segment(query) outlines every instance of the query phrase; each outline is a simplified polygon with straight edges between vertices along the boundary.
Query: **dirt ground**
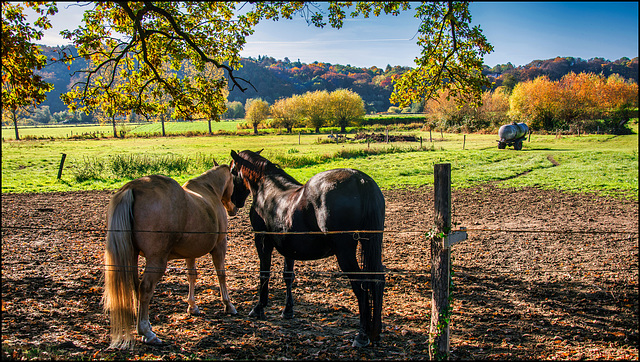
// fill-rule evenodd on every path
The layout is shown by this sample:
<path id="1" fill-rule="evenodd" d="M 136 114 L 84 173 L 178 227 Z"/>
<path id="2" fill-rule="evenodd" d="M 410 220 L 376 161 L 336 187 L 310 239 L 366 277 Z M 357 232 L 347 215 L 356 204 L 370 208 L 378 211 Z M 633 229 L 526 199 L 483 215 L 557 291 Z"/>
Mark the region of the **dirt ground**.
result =
<path id="1" fill-rule="evenodd" d="M 271 290 L 271 302 L 264 322 L 247 317 L 257 299 L 258 263 L 248 220 L 248 206 L 230 220 L 230 238 L 227 262 L 229 293 L 239 313 L 235 316 L 224 315 L 211 258 L 200 258 L 196 298 L 205 315 L 194 317 L 186 313 L 187 280 L 183 261 L 174 261 L 156 290 L 151 306 L 151 324 L 165 345 L 148 346 L 138 342 L 132 352 L 108 350 L 108 318 L 102 310 L 102 262 L 106 207 L 112 191 L 2 195 L 2 359 L 383 359 L 388 360 L 427 359 L 431 293 L 430 286 L 429 243 L 424 234 L 433 226 L 433 187 L 385 190 L 386 206 L 384 261 L 387 270 L 381 343 L 360 349 L 350 347 L 358 326 L 357 305 L 347 281 L 340 276 L 335 258 L 297 263 L 294 290 L 296 317 L 286 321 L 279 316 L 284 304 L 281 255 L 275 256 Z M 452 247 L 454 307 L 451 328 L 451 359 L 638 359 L 638 202 L 536 189 L 507 189 L 488 184 L 474 188 L 454 191 L 452 196 L 454 228 L 467 227 L 469 238 Z"/>

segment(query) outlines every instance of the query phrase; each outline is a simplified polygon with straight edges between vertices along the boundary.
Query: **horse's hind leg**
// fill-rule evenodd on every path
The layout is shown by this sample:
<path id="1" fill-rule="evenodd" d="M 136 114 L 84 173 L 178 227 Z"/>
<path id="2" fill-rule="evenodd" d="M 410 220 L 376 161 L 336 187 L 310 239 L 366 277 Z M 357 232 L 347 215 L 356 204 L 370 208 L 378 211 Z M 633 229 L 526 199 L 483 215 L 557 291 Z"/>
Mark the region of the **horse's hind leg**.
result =
<path id="1" fill-rule="evenodd" d="M 361 279 L 366 279 L 368 276 L 362 273 L 357 261 L 355 250 L 352 252 L 343 252 L 336 255 L 339 265 L 342 270 L 349 278 L 353 291 L 356 296 L 358 302 L 360 322 L 358 335 L 355 338 L 352 345 L 354 347 L 366 347 L 370 342 L 367 332 L 369 330 L 370 312 L 370 305 L 368 297 L 364 287 L 364 283 Z"/>
<path id="2" fill-rule="evenodd" d="M 197 272 L 195 264 L 195 258 L 189 258 L 185 259 L 187 270 L 187 277 L 189 285 L 189 289 L 187 301 L 188 305 L 188 309 L 187 312 L 192 315 L 197 315 L 201 314 L 199 309 L 195 302 L 195 284 L 197 276 Z"/>
<path id="3" fill-rule="evenodd" d="M 292 284 L 295 276 L 294 273 L 294 260 L 289 258 L 285 258 L 284 263 L 284 268 L 283 277 L 285 282 L 286 288 L 286 296 L 285 307 L 282 313 L 283 318 L 289 319 L 293 318 L 294 312 L 293 310 L 294 304 L 292 293 Z"/>
<path id="4" fill-rule="evenodd" d="M 212 259 L 216 269 L 216 273 L 218 277 L 219 283 L 219 287 L 222 299 L 225 306 L 225 313 L 234 315 L 238 313 L 235 308 L 231 302 L 229 296 L 226 281 L 225 262 L 226 248 L 226 237 L 224 242 L 213 250 L 211 253 Z"/>
<path id="5" fill-rule="evenodd" d="M 155 333 L 152 332 L 149 320 L 149 307 L 152 296 L 158 281 L 161 279 L 165 272 L 167 264 L 167 260 L 147 260 L 147 262 L 140 286 L 140 293 L 137 330 L 138 334 L 142 336 L 143 342 L 149 344 L 161 344 L 162 342 Z"/>

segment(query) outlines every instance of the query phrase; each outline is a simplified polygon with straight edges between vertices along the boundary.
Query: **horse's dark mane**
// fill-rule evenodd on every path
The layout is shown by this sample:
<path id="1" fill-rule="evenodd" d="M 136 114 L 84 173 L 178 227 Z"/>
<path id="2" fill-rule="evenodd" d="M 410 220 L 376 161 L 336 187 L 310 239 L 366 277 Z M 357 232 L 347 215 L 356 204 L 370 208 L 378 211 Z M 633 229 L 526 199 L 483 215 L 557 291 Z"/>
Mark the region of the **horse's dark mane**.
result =
<path id="1" fill-rule="evenodd" d="M 299 182 L 289 175 L 278 165 L 273 163 L 257 153 L 247 150 L 238 152 L 238 156 L 246 162 L 237 163 L 242 169 L 244 176 L 252 180 L 256 181 L 266 176 L 272 176 L 270 175 L 279 176 L 285 178 L 291 182 L 296 184 L 300 184 Z"/>

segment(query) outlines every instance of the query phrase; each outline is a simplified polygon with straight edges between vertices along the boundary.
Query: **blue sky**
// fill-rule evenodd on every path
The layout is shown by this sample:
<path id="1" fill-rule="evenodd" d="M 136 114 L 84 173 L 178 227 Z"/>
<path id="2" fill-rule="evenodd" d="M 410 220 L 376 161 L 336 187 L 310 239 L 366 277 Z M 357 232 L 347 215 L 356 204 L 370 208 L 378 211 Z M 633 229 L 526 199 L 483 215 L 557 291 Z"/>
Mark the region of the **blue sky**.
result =
<path id="1" fill-rule="evenodd" d="M 494 52 L 485 56 L 484 63 L 489 66 L 510 62 L 515 65 L 524 65 L 535 59 L 549 59 L 558 56 L 571 56 L 586 59 L 597 57 L 614 60 L 625 56 L 631 58 L 638 57 L 638 2 L 473 2 L 470 6 L 472 25 L 480 25 L 489 42 L 494 46 Z M 343 28 L 338 30 L 327 26 L 322 30 L 308 25 L 302 17 L 297 17 L 292 20 L 266 21 L 258 25 L 254 34 L 248 38 L 242 56 L 252 56 L 265 55 L 280 59 L 287 57 L 292 61 L 299 60 L 305 63 L 316 61 L 363 67 L 377 66 L 383 68 L 387 65 L 415 66 L 414 59 L 421 52 L 416 43 L 416 33 L 420 25 L 411 10 L 396 17 L 388 15 L 366 19 L 346 19 Z M 62 28 L 80 24 L 83 8 L 65 3 L 59 3 L 59 13 L 52 17 L 53 29 L 47 32 L 42 43 L 48 45 L 64 44 L 64 40 L 57 34 Z"/>

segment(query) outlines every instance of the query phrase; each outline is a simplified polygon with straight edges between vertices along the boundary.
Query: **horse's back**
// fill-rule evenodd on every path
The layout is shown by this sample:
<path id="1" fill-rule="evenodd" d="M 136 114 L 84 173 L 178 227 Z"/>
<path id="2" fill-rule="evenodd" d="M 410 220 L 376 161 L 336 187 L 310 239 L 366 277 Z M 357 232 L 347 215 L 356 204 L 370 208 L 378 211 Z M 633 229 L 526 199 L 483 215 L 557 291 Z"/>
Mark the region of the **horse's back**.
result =
<path id="1" fill-rule="evenodd" d="M 146 223 L 159 218 L 166 220 L 172 218 L 171 215 L 175 215 L 175 209 L 183 206 L 186 201 L 186 194 L 180 185 L 174 180 L 168 177 L 160 175 L 152 175 L 139 178 L 128 183 L 121 189 L 132 189 L 134 196 L 134 217 L 137 223 Z"/>
<path id="2" fill-rule="evenodd" d="M 175 231 L 181 230 L 185 222 L 184 211 L 187 203 L 186 194 L 180 185 L 174 180 L 168 177 L 160 175 L 151 175 L 132 180 L 123 186 L 113 198 L 129 189 L 133 192 L 134 202 L 132 211 L 133 227 L 137 246 L 146 256 L 151 249 L 148 245 L 153 244 L 153 249 L 158 248 L 159 244 L 165 244 L 165 247 L 169 247 L 175 235 Z"/>
<path id="3" fill-rule="evenodd" d="M 384 197 L 378 186 L 373 179 L 361 171 L 353 169 L 344 168 L 325 171 L 317 174 L 310 179 L 305 186 L 305 192 L 308 198 L 314 206 L 319 228 L 324 231 L 364 229 L 371 230 L 382 230 L 384 219 Z"/>

